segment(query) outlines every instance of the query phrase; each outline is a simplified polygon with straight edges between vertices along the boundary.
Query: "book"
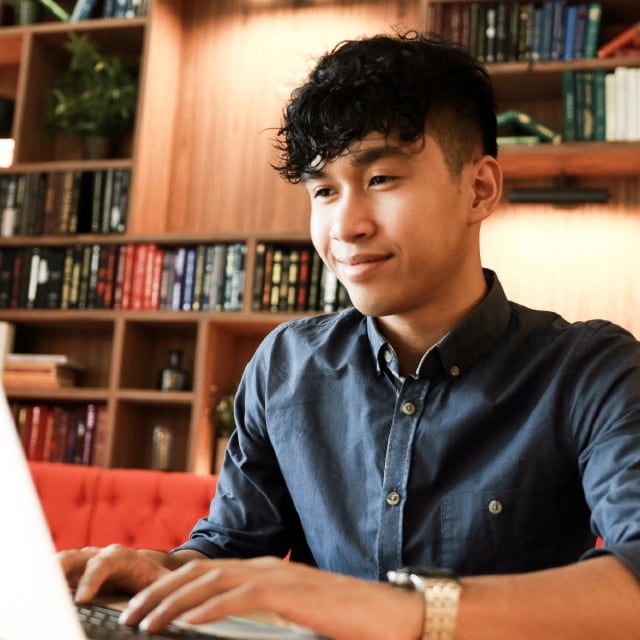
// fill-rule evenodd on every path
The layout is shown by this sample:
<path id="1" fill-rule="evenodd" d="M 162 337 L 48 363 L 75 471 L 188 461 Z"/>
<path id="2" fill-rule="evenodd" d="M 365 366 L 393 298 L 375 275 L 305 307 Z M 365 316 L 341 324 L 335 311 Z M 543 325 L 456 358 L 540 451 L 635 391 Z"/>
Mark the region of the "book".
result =
<path id="1" fill-rule="evenodd" d="M 598 48 L 596 54 L 598 58 L 605 58 L 614 56 L 627 47 L 640 48 L 640 20 L 633 25 L 623 31 L 615 37 L 602 45 Z"/>
<path id="2" fill-rule="evenodd" d="M 540 138 L 536 135 L 513 135 L 509 136 L 498 136 L 497 139 L 498 146 L 511 145 L 529 145 L 538 144 L 541 142 Z"/>
<path id="3" fill-rule="evenodd" d="M 502 128 L 512 127 L 516 129 L 539 137 L 541 141 L 556 143 L 560 142 L 562 138 L 561 134 L 530 114 L 520 110 L 513 109 L 509 109 L 497 115 L 497 123 L 499 136 L 504 132 L 499 131 Z"/>
<path id="4" fill-rule="evenodd" d="M 566 61 L 571 60 L 575 58 L 575 43 L 576 27 L 577 5 L 569 5 L 566 7 L 565 20 L 565 37 L 563 49 L 563 59 Z"/>
<path id="5" fill-rule="evenodd" d="M 602 13 L 602 6 L 600 2 L 591 2 L 588 7 L 588 15 L 585 38 L 584 49 L 584 58 L 595 58 L 598 45 Z"/>
<path id="6" fill-rule="evenodd" d="M 598 141 L 602 141 L 606 140 L 606 71 L 603 69 L 595 69 L 593 73 L 593 140 Z"/>
<path id="7" fill-rule="evenodd" d="M 584 58 L 586 37 L 588 18 L 588 5 L 585 3 L 580 3 L 576 5 L 576 19 L 574 45 L 574 58 L 579 59 Z"/>
<path id="8" fill-rule="evenodd" d="M 0 372 L 4 367 L 6 356 L 10 353 L 13 348 L 15 335 L 15 324 L 5 321 L 0 321 Z"/>
<path id="9" fill-rule="evenodd" d="M 80 20 L 85 20 L 91 17 L 93 12 L 97 6 L 97 0 L 77 0 L 70 15 L 69 20 L 71 22 L 76 22 Z"/>
<path id="10" fill-rule="evenodd" d="M 575 83 L 576 71 L 572 70 L 563 70 L 562 75 L 563 109 L 563 140 L 568 141 L 576 141 L 576 106 Z"/>
<path id="11" fill-rule="evenodd" d="M 78 370 L 84 370 L 85 366 L 82 362 L 65 354 L 27 353 L 8 353 L 5 358 L 6 366 L 18 369 L 38 370 L 47 369 L 52 366 L 62 366 Z"/>

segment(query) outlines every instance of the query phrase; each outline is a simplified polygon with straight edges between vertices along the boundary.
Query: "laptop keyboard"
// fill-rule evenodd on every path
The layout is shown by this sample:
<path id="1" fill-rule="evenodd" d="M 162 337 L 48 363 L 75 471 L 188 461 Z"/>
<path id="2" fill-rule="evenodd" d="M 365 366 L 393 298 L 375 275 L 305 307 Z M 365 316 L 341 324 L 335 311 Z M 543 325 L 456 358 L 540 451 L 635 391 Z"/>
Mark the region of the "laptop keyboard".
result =
<path id="1" fill-rule="evenodd" d="M 144 638 L 151 640 L 225 640 L 222 636 L 207 634 L 173 625 L 168 626 L 165 630 L 157 633 L 149 633 L 136 628 L 123 626 L 117 621 L 121 612 L 97 605 L 79 605 L 77 609 L 80 620 L 88 640 L 140 640 Z"/>

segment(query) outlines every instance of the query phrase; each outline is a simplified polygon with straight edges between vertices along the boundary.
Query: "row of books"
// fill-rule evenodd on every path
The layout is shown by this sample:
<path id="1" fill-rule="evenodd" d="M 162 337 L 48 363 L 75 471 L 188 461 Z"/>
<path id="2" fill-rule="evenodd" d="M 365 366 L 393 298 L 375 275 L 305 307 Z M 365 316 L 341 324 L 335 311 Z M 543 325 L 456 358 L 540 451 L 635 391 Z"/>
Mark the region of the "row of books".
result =
<path id="1" fill-rule="evenodd" d="M 566 0 L 546 0 L 541 2 L 429 2 L 429 27 L 431 31 L 466 46 L 475 57 L 486 63 L 497 63 L 515 61 L 538 61 L 567 60 L 596 57 L 602 13 L 601 2 L 569 4 Z"/>
<path id="2" fill-rule="evenodd" d="M 95 171 L 70 170 L 66 171 L 5 174 L 0 175 L 0 236 L 7 237 L 18 234 L 35 235 L 41 234 L 96 233 L 121 233 L 125 231 L 130 185 L 130 170 L 113 168 Z"/>
<path id="3" fill-rule="evenodd" d="M 176 310 L 233 311 L 242 309 L 245 272 L 246 245 L 242 243 L 215 244 L 184 247 L 159 247 L 153 243 L 130 244 L 120 245 L 77 245 L 66 247 L 47 247 L 11 248 L 0 250 L 0 308 Z"/>
<path id="4" fill-rule="evenodd" d="M 640 68 L 617 67 L 612 73 L 604 70 L 582 71 L 567 70 L 563 72 L 563 123 L 565 140 L 624 141 L 640 141 Z"/>
<path id="5" fill-rule="evenodd" d="M 101 466 L 106 466 L 106 409 L 105 405 L 92 403 L 74 407 L 13 402 L 10 405 L 26 456 L 28 460 L 55 462 Z"/>
<path id="6" fill-rule="evenodd" d="M 351 306 L 346 290 L 331 271 L 325 267 L 316 251 L 311 246 L 283 245 L 268 243 L 258 243 L 256 250 L 256 260 L 252 307 L 254 311 L 292 312 L 315 311 L 331 312 Z"/>
<path id="7" fill-rule="evenodd" d="M 97 17 L 112 18 L 130 18 L 147 15 L 149 7 L 149 0 L 105 0 L 101 3 L 96 0 L 77 0 L 70 16 L 71 21 L 83 20 Z"/>

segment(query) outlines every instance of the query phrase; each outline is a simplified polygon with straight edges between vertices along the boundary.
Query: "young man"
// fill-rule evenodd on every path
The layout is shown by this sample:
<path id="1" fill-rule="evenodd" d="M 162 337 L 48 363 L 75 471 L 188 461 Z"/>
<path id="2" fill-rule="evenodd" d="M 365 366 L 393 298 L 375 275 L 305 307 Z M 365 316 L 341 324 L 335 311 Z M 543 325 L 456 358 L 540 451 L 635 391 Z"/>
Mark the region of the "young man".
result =
<path id="1" fill-rule="evenodd" d="M 276 329 L 262 344 L 246 370 L 236 398 L 236 426 L 209 517 L 197 523 L 190 540 L 173 553 L 135 552 L 121 547 L 65 553 L 61 559 L 80 600 L 91 598 L 105 581 L 137 592 L 122 620 L 155 630 L 185 611 L 194 622 L 255 608 L 270 609 L 293 621 L 340 639 L 608 638 L 636 638 L 640 606 L 640 346 L 625 330 L 602 321 L 570 325 L 554 313 L 533 311 L 507 301 L 495 273 L 481 269 L 479 227 L 500 201 L 502 176 L 496 157 L 496 120 L 490 84 L 484 69 L 460 49 L 411 34 L 345 42 L 321 59 L 307 82 L 292 95 L 280 134 L 283 177 L 303 182 L 310 196 L 313 246 L 348 289 L 354 308 L 338 314 L 296 320 Z M 258 557 L 290 551 L 293 563 Z M 595 535 L 604 538 L 604 548 L 594 551 Z M 387 577 L 414 590 L 385 584 Z M 440 574 L 440 569 L 453 570 L 462 578 Z"/>

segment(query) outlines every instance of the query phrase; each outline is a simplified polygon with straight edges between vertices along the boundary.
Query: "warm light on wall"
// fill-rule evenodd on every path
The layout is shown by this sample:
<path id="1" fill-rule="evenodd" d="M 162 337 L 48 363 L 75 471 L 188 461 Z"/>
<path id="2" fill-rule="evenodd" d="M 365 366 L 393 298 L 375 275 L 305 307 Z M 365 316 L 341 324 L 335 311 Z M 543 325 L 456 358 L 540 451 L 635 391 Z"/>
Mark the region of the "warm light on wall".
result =
<path id="1" fill-rule="evenodd" d="M 615 321 L 640 337 L 640 288 L 637 283 L 640 270 L 640 252 L 637 247 L 640 236 L 640 214 L 610 207 L 591 205 L 567 212 L 546 206 L 522 205 L 499 210 L 485 224 L 482 235 L 483 262 L 486 267 L 496 270 L 509 298 L 528 306 L 556 311 L 571 321 L 599 318 Z"/>

